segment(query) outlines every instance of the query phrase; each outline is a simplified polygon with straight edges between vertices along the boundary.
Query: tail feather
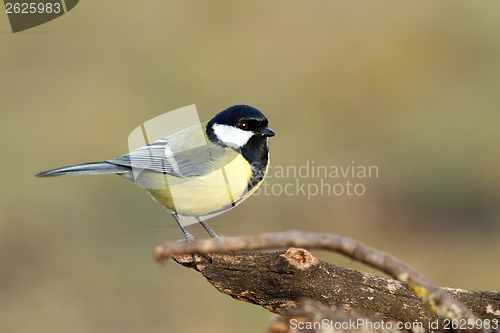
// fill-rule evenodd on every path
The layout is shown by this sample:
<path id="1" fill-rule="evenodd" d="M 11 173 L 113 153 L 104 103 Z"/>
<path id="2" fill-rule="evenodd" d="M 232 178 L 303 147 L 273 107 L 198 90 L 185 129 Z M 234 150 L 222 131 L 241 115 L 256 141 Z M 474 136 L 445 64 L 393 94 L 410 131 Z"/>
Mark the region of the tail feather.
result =
<path id="1" fill-rule="evenodd" d="M 91 163 L 86 163 L 63 167 L 55 169 L 44 171 L 39 173 L 34 176 L 37 177 L 48 177 L 64 175 L 70 175 L 93 174 L 118 174 L 130 172 L 131 168 L 126 166 L 117 165 L 105 162 L 93 162 Z"/>

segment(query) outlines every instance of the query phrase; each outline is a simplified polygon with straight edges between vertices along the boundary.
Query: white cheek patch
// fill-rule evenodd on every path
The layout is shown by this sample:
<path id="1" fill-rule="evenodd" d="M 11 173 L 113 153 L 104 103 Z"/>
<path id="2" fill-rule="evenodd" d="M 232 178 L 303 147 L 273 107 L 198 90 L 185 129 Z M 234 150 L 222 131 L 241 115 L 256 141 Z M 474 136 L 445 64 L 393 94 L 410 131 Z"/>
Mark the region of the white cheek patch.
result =
<path id="1" fill-rule="evenodd" d="M 233 145 L 239 148 L 243 147 L 248 141 L 255 133 L 250 131 L 245 131 L 232 126 L 217 124 L 217 123 L 213 125 L 213 129 L 215 134 L 219 140 L 229 145 Z"/>

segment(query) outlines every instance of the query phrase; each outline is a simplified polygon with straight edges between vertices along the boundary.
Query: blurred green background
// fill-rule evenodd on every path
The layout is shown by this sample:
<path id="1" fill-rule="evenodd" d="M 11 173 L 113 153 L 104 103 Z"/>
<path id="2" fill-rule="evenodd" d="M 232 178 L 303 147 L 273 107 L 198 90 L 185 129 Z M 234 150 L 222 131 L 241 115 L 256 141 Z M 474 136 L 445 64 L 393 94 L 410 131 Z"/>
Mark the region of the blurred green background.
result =
<path id="1" fill-rule="evenodd" d="M 350 180 L 365 185 L 366 194 L 358 196 L 254 196 L 237 208 L 208 221 L 219 234 L 230 236 L 295 229 L 342 234 L 392 254 L 419 270 L 438 285 L 477 290 L 499 290 L 500 184 L 500 3 L 496 1 L 253 1 L 249 3 L 230 1 L 82 1 L 68 14 L 47 24 L 12 35 L 6 13 L 0 16 L 0 151 L 2 159 L 0 218 L 0 332 L 263 332 L 273 314 L 253 305 L 239 302 L 217 292 L 197 273 L 170 262 L 162 268 L 152 260 L 154 246 L 183 237 L 170 216 L 141 189 L 115 176 L 90 176 L 35 179 L 34 173 L 60 166 L 115 157 L 127 152 L 127 137 L 134 128 L 159 114 L 195 103 L 203 122 L 231 104 L 251 104 L 264 112 L 277 136 L 270 141 L 272 165 L 300 167 L 308 161 L 327 166 L 378 166 L 379 178 Z M 335 254 L 313 251 L 320 259 L 357 269 L 379 273 Z M 207 237 L 199 225 L 189 227 L 197 237 Z M 267 184 L 285 184 L 296 180 L 271 178 Z M 346 179 L 326 179 L 331 185 Z M 303 182 L 319 183 L 317 177 Z"/>

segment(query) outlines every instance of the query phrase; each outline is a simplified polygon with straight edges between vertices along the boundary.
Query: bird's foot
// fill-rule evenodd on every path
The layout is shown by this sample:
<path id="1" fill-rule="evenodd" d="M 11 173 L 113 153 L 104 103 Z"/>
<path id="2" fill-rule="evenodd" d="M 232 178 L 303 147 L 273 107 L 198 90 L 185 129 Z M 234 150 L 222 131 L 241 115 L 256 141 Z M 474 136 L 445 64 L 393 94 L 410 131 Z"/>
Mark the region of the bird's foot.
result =
<path id="1" fill-rule="evenodd" d="M 184 235 L 185 238 L 183 239 L 178 240 L 177 243 L 190 243 L 195 241 L 194 235 L 193 237 L 192 234 L 188 232 L 187 231 Z M 191 262 L 188 264 L 193 264 L 196 260 L 198 257 L 197 253 L 192 255 L 193 258 Z"/>

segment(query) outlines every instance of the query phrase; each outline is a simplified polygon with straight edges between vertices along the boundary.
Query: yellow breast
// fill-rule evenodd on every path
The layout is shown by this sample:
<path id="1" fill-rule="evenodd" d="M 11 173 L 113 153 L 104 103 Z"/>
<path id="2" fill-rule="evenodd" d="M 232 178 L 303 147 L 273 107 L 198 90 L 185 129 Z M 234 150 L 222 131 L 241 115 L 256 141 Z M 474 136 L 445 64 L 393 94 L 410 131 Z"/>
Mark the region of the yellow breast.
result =
<path id="1" fill-rule="evenodd" d="M 247 197 L 248 193 L 248 185 L 252 172 L 249 163 L 239 154 L 235 152 L 227 154 L 223 161 L 220 160 L 216 163 L 223 166 L 219 168 L 214 167 L 212 171 L 200 177 L 180 178 L 171 175 L 167 175 L 148 171 L 143 173 L 141 182 L 145 183 L 145 187 L 154 199 L 168 209 L 182 215 L 189 216 L 202 216 L 230 209 Z"/>

